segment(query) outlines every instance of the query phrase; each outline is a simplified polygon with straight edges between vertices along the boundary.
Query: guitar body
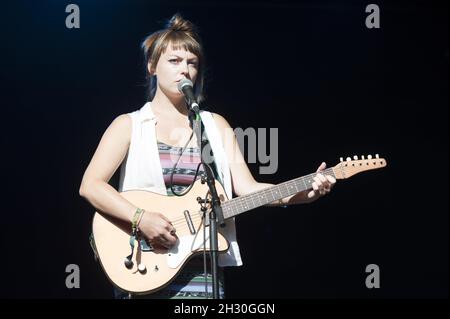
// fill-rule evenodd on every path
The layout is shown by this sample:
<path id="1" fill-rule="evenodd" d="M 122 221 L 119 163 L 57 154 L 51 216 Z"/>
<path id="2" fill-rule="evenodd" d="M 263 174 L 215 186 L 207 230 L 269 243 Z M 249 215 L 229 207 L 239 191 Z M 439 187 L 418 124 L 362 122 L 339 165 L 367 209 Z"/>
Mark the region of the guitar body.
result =
<path id="1" fill-rule="evenodd" d="M 209 226 L 204 226 L 200 204 L 196 201 L 198 196 L 204 199 L 209 192 L 207 184 L 202 184 L 197 180 L 189 193 L 182 197 L 174 196 L 166 196 L 146 191 L 137 190 L 121 192 L 121 195 L 136 206 L 144 209 L 148 212 L 159 212 L 164 214 L 172 223 L 175 228 L 178 240 L 175 246 L 169 250 L 159 246 L 154 246 L 152 251 L 141 250 L 138 241 L 134 241 L 135 246 L 132 258 L 133 266 L 129 269 L 125 266 L 124 261 L 131 252 L 130 240 L 131 230 L 131 225 L 105 214 L 96 212 L 93 219 L 93 235 L 98 256 L 102 267 L 111 282 L 121 289 L 134 294 L 148 294 L 167 286 L 177 275 L 189 259 L 195 254 L 203 252 L 204 234 L 205 229 L 206 250 L 209 250 Z M 225 252 L 229 247 L 229 243 L 221 233 L 219 228 L 218 240 L 219 252 Z M 216 181 L 217 192 L 221 200 L 226 201 L 226 195 L 221 184 Z M 145 265 L 145 271 L 138 271 L 138 264 Z"/>

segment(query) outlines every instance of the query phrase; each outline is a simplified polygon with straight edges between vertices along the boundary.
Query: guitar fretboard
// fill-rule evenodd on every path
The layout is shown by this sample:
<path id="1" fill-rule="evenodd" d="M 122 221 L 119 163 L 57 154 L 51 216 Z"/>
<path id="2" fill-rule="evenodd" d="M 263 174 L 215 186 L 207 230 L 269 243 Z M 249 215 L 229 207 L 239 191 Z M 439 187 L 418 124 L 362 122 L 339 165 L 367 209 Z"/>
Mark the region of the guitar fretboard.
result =
<path id="1" fill-rule="evenodd" d="M 230 218 L 252 209 L 262 206 L 286 197 L 312 188 L 313 178 L 318 174 L 316 173 L 304 176 L 276 185 L 267 188 L 256 192 L 235 198 L 222 203 L 222 207 L 224 219 Z M 319 172 L 325 175 L 330 175 L 335 177 L 332 167 Z"/>

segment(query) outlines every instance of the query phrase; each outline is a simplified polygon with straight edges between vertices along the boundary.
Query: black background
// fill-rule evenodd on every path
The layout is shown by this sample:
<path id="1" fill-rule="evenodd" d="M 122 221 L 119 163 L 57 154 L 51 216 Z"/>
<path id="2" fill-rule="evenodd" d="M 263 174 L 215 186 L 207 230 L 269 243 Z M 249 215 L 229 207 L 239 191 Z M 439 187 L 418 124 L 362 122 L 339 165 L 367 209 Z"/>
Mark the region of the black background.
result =
<path id="1" fill-rule="evenodd" d="M 146 101 L 143 61 L 139 45 L 146 35 L 161 28 L 166 19 L 178 12 L 198 26 L 204 43 L 208 66 L 205 107 L 226 117 L 233 127 L 279 128 L 278 172 L 272 175 L 258 175 L 259 165 L 251 164 L 251 170 L 258 181 L 276 183 L 313 172 L 323 160 L 333 167 L 343 157 L 378 153 L 388 161 L 388 168 L 362 174 L 338 183 L 331 194 L 313 204 L 282 208 L 261 208 L 237 217 L 238 237 L 245 266 L 226 269 L 226 290 L 228 298 L 448 298 L 448 3 L 424 1 L 406 2 L 377 2 L 381 11 L 381 29 L 368 29 L 365 25 L 367 2 L 321 1 L 290 2 L 282 1 L 220 1 L 212 3 L 205 1 L 169 2 L 163 1 L 22 1 L 2 4 L 0 24 L 1 36 L 1 102 L 2 188 L 0 298 L 112 298 L 112 288 L 92 255 L 88 241 L 94 209 L 77 194 L 82 175 L 104 131 L 116 116 L 139 109 Z M 373 262 L 381 268 L 381 288 L 369 290 L 365 285 L 365 267 Z M 65 7 L 71 3 L 79 4 L 81 14 L 81 29 L 67 29 Z M 80 289 L 66 289 L 67 264 L 78 264 L 81 271 Z M 117 174 L 110 183 L 117 186 Z"/>

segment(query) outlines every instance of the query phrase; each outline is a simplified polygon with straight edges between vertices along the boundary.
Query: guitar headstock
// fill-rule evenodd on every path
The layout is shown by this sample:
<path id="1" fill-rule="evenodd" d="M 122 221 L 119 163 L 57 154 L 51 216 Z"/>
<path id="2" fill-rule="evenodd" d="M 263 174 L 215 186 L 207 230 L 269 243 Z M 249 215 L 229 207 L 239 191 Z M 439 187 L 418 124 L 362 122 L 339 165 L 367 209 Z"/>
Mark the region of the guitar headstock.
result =
<path id="1" fill-rule="evenodd" d="M 342 157 L 340 158 L 341 162 L 332 168 L 335 176 L 338 179 L 345 179 L 350 177 L 361 172 L 371 170 L 382 168 L 388 164 L 384 158 L 380 158 L 377 153 L 374 158 L 369 154 L 366 159 L 364 155 L 359 160 L 357 156 L 355 156 L 353 158 L 347 157 L 345 161 Z"/>

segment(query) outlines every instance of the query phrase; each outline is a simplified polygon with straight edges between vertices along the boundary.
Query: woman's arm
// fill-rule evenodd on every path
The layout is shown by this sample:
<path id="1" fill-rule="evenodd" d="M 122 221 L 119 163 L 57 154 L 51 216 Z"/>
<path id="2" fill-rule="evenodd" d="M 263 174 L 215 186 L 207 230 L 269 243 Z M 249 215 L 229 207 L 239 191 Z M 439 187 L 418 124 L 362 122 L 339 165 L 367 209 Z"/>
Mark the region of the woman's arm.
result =
<path id="1" fill-rule="evenodd" d="M 263 183 L 257 182 L 252 175 L 239 148 L 237 140 L 232 128 L 223 116 L 214 113 L 214 118 L 221 134 L 225 150 L 227 155 L 230 168 L 233 190 L 236 195 L 240 196 L 255 192 L 274 185 L 275 184 Z M 280 206 L 304 203 L 309 203 L 315 200 L 321 196 L 329 192 L 336 180 L 331 176 L 324 176 L 318 172 L 312 185 L 314 189 L 301 192 L 274 202 L 268 204 L 271 206 Z M 316 171 L 319 172 L 327 167 L 323 162 Z"/>
<path id="2" fill-rule="evenodd" d="M 131 118 L 125 114 L 119 116 L 112 122 L 103 135 L 99 144 L 84 174 L 79 191 L 80 196 L 84 197 L 90 204 L 100 211 L 111 215 L 119 219 L 130 222 L 137 208 L 119 194 L 108 182 L 115 172 L 123 160 L 128 150 L 131 137 Z"/>
<path id="3" fill-rule="evenodd" d="M 105 132 L 90 163 L 85 171 L 79 191 L 80 195 L 83 197 L 98 210 L 130 223 L 137 209 L 138 208 L 120 195 L 108 182 L 123 160 L 129 148 L 131 137 L 131 118 L 127 115 L 121 115 L 114 120 Z M 150 240 L 169 248 L 175 244 L 177 239 L 172 232 L 174 229 L 169 220 L 160 212 L 145 212 L 142 216 L 139 227 L 142 233 Z"/>

